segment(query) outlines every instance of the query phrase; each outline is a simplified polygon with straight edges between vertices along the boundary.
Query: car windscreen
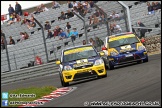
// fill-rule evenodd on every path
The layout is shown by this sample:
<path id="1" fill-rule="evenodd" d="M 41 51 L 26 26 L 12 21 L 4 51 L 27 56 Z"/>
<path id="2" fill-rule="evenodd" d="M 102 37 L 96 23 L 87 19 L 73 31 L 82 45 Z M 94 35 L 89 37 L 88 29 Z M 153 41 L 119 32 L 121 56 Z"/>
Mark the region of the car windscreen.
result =
<path id="1" fill-rule="evenodd" d="M 68 51 L 64 52 L 63 61 L 64 62 L 69 62 L 82 59 L 86 59 L 92 57 L 98 56 L 97 52 L 92 48 L 94 47 L 81 47 L 83 48 L 78 48 L 72 49 Z"/>
<path id="2" fill-rule="evenodd" d="M 136 43 L 138 43 L 140 41 L 136 38 L 138 37 L 130 37 L 126 38 L 122 38 L 117 40 L 110 41 L 109 44 L 109 48 L 114 48 L 119 46 L 130 45 Z"/>

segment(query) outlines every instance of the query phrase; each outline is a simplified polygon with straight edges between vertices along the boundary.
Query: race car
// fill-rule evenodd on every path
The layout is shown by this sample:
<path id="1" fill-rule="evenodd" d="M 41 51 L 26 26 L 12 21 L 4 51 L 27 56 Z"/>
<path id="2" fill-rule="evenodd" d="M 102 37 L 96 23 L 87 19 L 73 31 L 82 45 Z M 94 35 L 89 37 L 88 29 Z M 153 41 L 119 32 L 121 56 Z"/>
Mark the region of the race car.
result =
<path id="1" fill-rule="evenodd" d="M 57 64 L 60 66 L 59 71 L 60 71 L 59 74 L 62 86 L 69 86 L 69 82 L 76 81 L 88 78 L 95 77 L 101 78 L 102 77 L 107 77 L 107 73 L 106 71 L 104 62 L 101 56 L 105 55 L 104 54 L 103 52 L 97 53 L 96 49 L 91 45 L 79 45 L 81 46 L 77 46 L 69 48 L 62 50 L 61 58 L 60 61 L 56 61 L 56 65 Z"/>
<path id="2" fill-rule="evenodd" d="M 130 32 L 125 32 L 127 33 L 122 33 L 106 37 L 104 45 L 102 48 L 102 49 L 105 54 L 104 61 L 106 65 L 107 65 L 110 70 L 117 66 L 126 65 L 129 63 L 135 62 L 140 63 L 143 61 L 144 62 L 148 62 L 148 55 L 145 47 L 140 40 L 136 35 Z"/>

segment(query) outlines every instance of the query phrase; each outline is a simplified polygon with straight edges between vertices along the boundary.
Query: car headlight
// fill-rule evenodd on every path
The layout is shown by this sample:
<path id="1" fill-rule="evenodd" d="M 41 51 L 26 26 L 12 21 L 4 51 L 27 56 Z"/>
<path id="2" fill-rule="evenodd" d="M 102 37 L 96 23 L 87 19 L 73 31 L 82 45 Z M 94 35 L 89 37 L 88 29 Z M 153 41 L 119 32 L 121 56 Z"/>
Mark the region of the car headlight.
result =
<path id="1" fill-rule="evenodd" d="M 72 67 L 68 65 L 66 66 L 64 66 L 64 70 L 68 71 L 73 69 L 72 68 Z"/>
<path id="2" fill-rule="evenodd" d="M 95 61 L 94 65 L 99 65 L 103 63 L 104 63 L 102 59 L 99 59 Z"/>
<path id="3" fill-rule="evenodd" d="M 142 45 L 138 47 L 139 52 L 141 50 L 146 50 L 146 48 Z"/>
<path id="4" fill-rule="evenodd" d="M 110 53 L 111 56 L 115 56 L 119 54 L 118 53 L 113 51 L 111 52 Z"/>

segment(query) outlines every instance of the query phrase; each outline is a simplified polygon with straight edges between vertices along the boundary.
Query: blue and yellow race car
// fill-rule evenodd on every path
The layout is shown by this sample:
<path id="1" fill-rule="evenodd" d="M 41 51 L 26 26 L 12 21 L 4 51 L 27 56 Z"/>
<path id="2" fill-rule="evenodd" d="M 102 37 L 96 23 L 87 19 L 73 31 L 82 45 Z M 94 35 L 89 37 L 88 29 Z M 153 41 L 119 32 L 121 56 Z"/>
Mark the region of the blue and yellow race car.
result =
<path id="1" fill-rule="evenodd" d="M 105 55 L 104 54 L 103 52 L 98 53 L 95 48 L 91 45 L 80 45 L 82 46 L 77 46 L 69 48 L 62 50 L 61 59 L 60 61 L 56 61 L 56 64 L 60 65 L 60 70 L 59 74 L 62 86 L 68 86 L 69 84 L 69 82 L 81 80 L 86 78 L 95 77 L 99 77 L 97 78 L 103 77 L 107 77 L 107 73 L 106 71 L 104 62 L 101 56 Z"/>
<path id="2" fill-rule="evenodd" d="M 148 62 L 148 57 L 147 52 L 145 47 L 140 40 L 136 35 L 130 32 L 126 32 L 128 33 L 122 33 L 106 37 L 106 39 L 103 47 L 102 48 L 102 49 L 105 54 L 104 61 L 106 65 L 107 65 L 109 69 L 114 69 L 115 66 L 119 66 L 134 62 L 135 62 L 139 63 L 143 61 L 144 62 Z"/>

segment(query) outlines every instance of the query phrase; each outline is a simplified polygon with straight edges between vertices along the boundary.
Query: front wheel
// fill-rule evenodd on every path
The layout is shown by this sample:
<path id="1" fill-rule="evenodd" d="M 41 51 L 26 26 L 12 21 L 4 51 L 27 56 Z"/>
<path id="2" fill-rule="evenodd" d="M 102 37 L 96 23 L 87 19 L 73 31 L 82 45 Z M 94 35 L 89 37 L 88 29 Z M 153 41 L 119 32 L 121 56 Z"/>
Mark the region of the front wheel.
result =
<path id="1" fill-rule="evenodd" d="M 112 70 L 114 69 L 114 66 L 109 60 L 108 67 L 111 71 Z"/>
<path id="2" fill-rule="evenodd" d="M 147 58 L 143 60 L 143 63 L 148 62 L 148 57 L 145 57 Z"/>
<path id="3" fill-rule="evenodd" d="M 60 75 L 61 84 L 64 88 L 65 87 L 69 86 L 69 83 L 68 82 L 64 82 L 64 80 Z"/>

